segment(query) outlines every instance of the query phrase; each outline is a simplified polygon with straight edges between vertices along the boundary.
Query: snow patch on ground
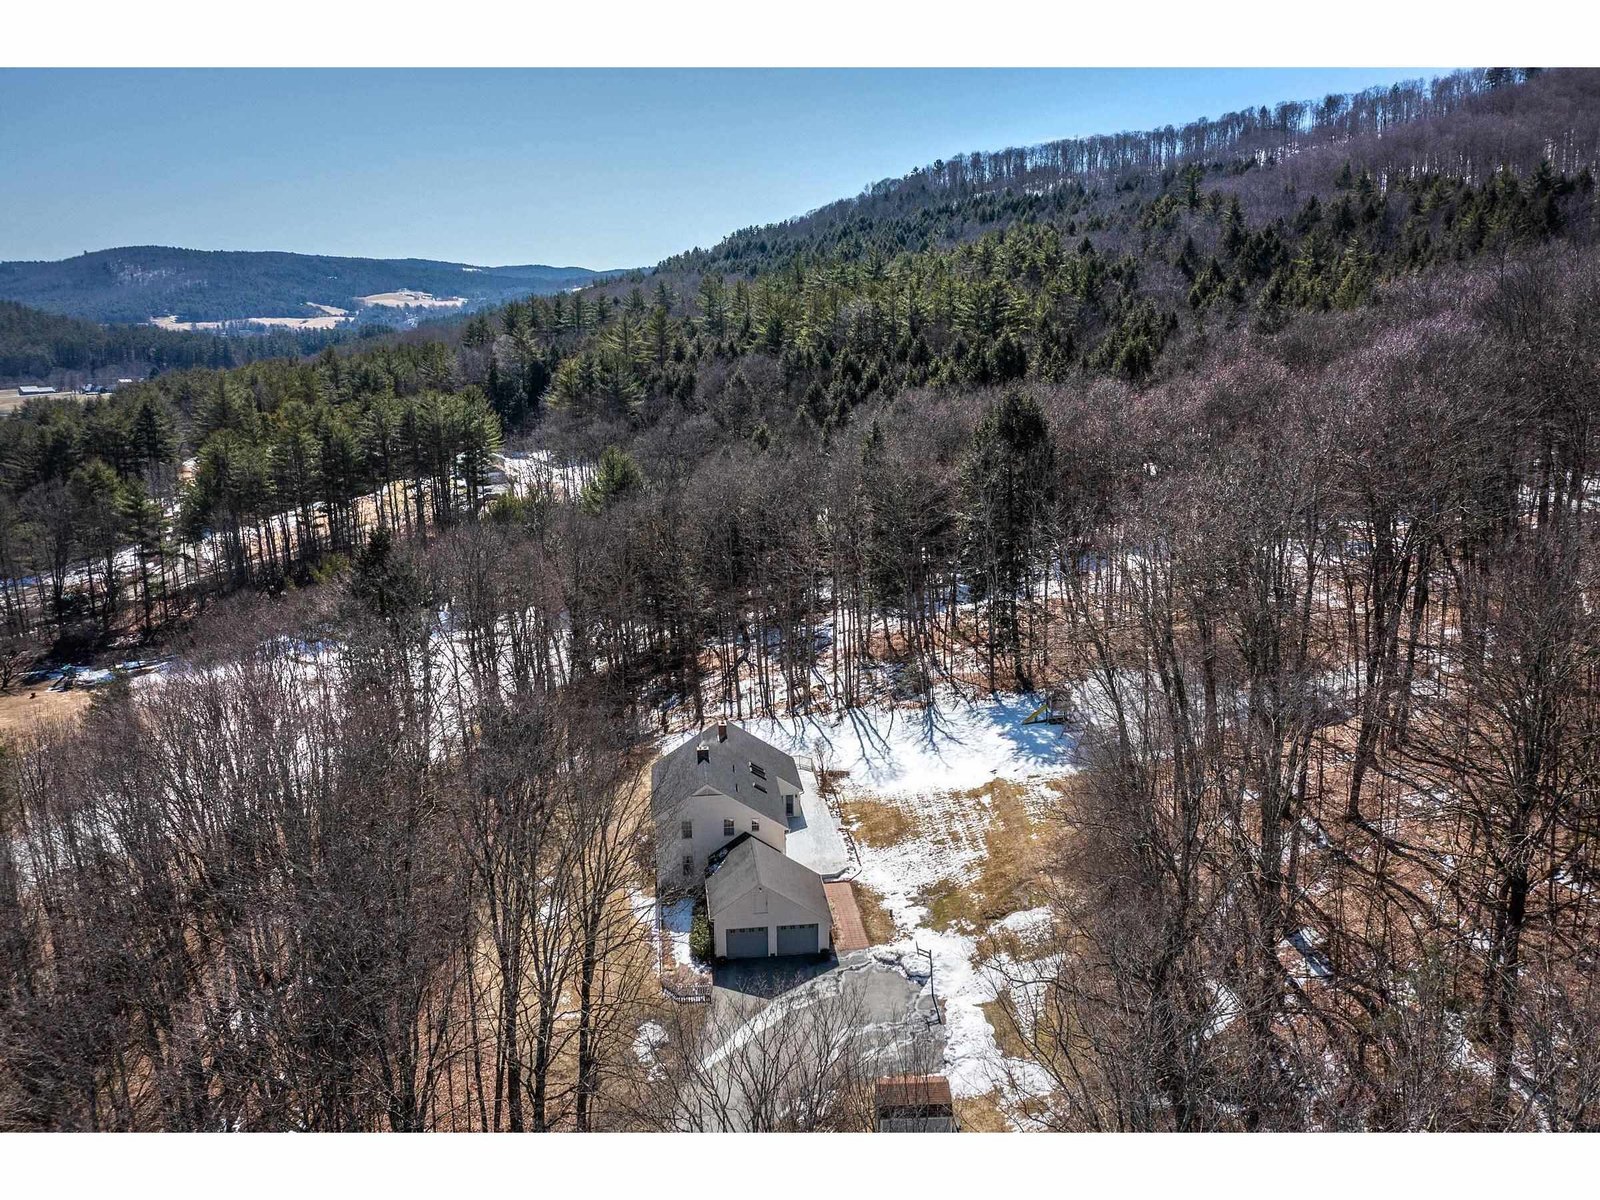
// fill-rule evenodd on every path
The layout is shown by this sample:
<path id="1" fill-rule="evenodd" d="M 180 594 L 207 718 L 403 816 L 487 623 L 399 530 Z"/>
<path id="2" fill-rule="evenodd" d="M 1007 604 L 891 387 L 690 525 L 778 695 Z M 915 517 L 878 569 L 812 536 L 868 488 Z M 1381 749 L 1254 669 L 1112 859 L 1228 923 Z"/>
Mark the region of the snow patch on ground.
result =
<path id="1" fill-rule="evenodd" d="M 1051 910 L 1047 907 L 1039 907 L 1009 914 L 994 924 L 995 928 L 1007 930 L 1025 939 L 1041 936 L 1048 932 L 1053 918 Z"/>
<path id="2" fill-rule="evenodd" d="M 694 969 L 702 969 L 694 962 L 690 949 L 690 935 L 694 905 L 694 898 L 688 897 L 663 905 L 661 909 L 661 926 L 668 936 L 674 963 Z"/>
<path id="3" fill-rule="evenodd" d="M 1009 986 L 1002 974 L 979 962 L 979 937 L 951 930 L 936 930 L 918 925 L 909 930 L 908 935 L 886 949 L 911 979 L 923 981 L 943 1007 L 945 1036 L 944 1069 L 956 1097 L 971 1098 L 998 1089 L 1009 1103 L 1050 1092 L 1052 1085 L 1048 1075 L 1036 1064 L 1002 1055 L 993 1028 L 981 1007 L 997 999 L 1001 988 Z M 930 953 L 933 975 L 928 978 Z"/>
<path id="4" fill-rule="evenodd" d="M 628 901 L 629 907 L 635 918 L 642 924 L 653 927 L 655 922 L 655 910 L 656 904 L 655 897 L 641 888 L 633 887 L 628 889 Z"/>
<path id="5" fill-rule="evenodd" d="M 1033 695 L 1003 695 L 969 702 L 948 691 L 938 693 L 931 708 L 857 708 L 832 717 L 759 718 L 741 722 L 748 731 L 793 755 L 812 755 L 818 769 L 847 772 L 851 783 L 886 797 L 975 789 L 998 777 L 1019 781 L 1063 772 L 1076 746 L 1055 724 L 1023 724 L 1043 700 Z"/>
<path id="6" fill-rule="evenodd" d="M 1206 1028 L 1206 1038 L 1214 1037 L 1225 1031 L 1244 1011 L 1242 1002 L 1235 992 L 1220 982 L 1213 984 L 1213 1006 L 1210 1020 Z"/>
<path id="7" fill-rule="evenodd" d="M 561 461 L 549 450 L 509 451 L 497 457 L 496 465 L 513 484 L 520 495 L 543 494 L 576 499 L 593 474 L 593 469 L 586 463 Z"/>
<path id="8" fill-rule="evenodd" d="M 647 1020 L 640 1024 L 632 1046 L 633 1052 L 638 1060 L 650 1069 L 649 1074 L 651 1078 L 657 1078 L 662 1068 L 658 1064 L 657 1051 L 668 1040 L 668 1034 L 664 1026 L 654 1020 Z"/>

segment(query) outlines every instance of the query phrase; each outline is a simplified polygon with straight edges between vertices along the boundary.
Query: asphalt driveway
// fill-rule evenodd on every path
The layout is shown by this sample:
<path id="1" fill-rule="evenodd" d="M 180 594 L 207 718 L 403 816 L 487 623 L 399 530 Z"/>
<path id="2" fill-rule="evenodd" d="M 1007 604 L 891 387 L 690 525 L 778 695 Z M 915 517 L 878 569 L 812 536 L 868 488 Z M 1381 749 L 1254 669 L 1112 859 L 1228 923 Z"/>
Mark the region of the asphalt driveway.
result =
<path id="1" fill-rule="evenodd" d="M 713 975 L 713 1022 L 723 1011 L 745 1017 L 752 1011 L 752 999 L 763 1008 L 773 1003 L 798 1011 L 824 994 L 843 994 L 857 1008 L 863 1025 L 884 1026 L 909 1022 L 924 1027 L 935 1019 L 920 982 L 914 982 L 891 961 L 882 960 L 870 951 L 856 951 L 817 962 L 804 958 L 778 958 L 731 960 L 715 967 Z"/>

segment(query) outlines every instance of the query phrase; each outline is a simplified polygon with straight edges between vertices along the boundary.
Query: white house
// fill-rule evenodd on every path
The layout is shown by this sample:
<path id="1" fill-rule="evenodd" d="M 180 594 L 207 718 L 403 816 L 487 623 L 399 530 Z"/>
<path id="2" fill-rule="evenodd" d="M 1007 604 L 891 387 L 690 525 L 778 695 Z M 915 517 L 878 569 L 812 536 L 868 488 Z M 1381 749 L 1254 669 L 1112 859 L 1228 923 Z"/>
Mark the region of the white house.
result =
<path id="1" fill-rule="evenodd" d="M 794 759 L 734 725 L 722 721 L 658 760 L 652 770 L 652 805 L 657 837 L 658 878 L 663 891 L 699 890 L 710 855 L 743 834 L 750 834 L 782 853 L 801 784 Z"/>
<path id="2" fill-rule="evenodd" d="M 821 876 L 751 836 L 735 845 L 706 881 L 707 904 L 712 927 L 715 953 L 718 957 L 737 958 L 814 954 L 831 949 L 831 919 Z"/>
<path id="3" fill-rule="evenodd" d="M 743 957 L 821 952 L 831 947 L 831 923 L 821 876 L 786 855 L 786 840 L 804 788 L 794 758 L 725 720 L 692 737 L 657 761 L 652 770 L 652 808 L 657 840 L 658 891 L 662 896 L 705 889 L 717 957 Z"/>

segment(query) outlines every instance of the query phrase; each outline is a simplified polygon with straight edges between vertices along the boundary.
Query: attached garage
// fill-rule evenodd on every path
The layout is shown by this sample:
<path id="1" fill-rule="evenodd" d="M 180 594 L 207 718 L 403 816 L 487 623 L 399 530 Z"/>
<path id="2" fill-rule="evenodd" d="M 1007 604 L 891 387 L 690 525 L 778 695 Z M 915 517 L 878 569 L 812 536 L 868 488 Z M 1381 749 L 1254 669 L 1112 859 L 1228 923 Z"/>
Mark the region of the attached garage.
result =
<path id="1" fill-rule="evenodd" d="M 768 957 L 768 928 L 764 927 L 729 929 L 726 934 L 726 958 Z M 783 937 L 780 931 L 779 942 L 781 948 Z"/>
<path id="2" fill-rule="evenodd" d="M 716 957 L 727 958 L 815 955 L 831 949 L 831 917 L 821 877 L 760 840 L 747 836 L 734 842 L 726 856 L 706 881 L 706 894 Z"/>
<path id="3" fill-rule="evenodd" d="M 819 948 L 818 923 L 778 925 L 777 930 L 777 956 L 817 954 Z"/>

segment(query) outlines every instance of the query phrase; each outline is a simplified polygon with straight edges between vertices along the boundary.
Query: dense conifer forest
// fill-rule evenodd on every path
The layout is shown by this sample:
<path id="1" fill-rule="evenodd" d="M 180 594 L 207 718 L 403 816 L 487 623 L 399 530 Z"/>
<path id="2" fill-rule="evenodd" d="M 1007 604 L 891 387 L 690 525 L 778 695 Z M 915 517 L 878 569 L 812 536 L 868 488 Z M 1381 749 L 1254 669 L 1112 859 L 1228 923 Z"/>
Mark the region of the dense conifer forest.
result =
<path id="1" fill-rule="evenodd" d="M 1591 411 L 1600 381 L 1600 72 L 1495 69 L 1151 131 L 952 158 L 814 212 L 577 292 L 520 299 L 447 327 L 216 369 L 176 358 L 155 377 L 89 402 L 36 400 L 0 423 L 0 571 L 5 673 L 147 645 L 193 666 L 152 688 L 112 685 L 79 721 L 6 744 L 0 774 L 0 1126 L 111 1129 L 673 1129 L 725 1127 L 728 1113 L 693 1065 L 704 1014 L 660 1002 L 625 899 L 641 850 L 635 783 L 655 737 L 715 714 L 783 716 L 1018 691 L 1079 713 L 1081 769 L 1054 817 L 1073 834 L 1039 872 L 1052 949 L 990 1017 L 1044 1087 L 1022 1116 L 1044 1129 L 1584 1129 L 1600 1123 L 1600 975 L 1595 964 L 1600 696 L 1594 666 Z M 798 1034 L 845 1050 L 750 1066 L 740 1110 L 773 1129 L 861 1129 L 866 1076 L 838 1012 L 819 1011 Z M 1308 929 L 1320 940 L 1318 977 L 1286 977 L 1278 947 Z M 649 1056 L 635 1048 L 645 1016 L 661 1034 Z"/>

